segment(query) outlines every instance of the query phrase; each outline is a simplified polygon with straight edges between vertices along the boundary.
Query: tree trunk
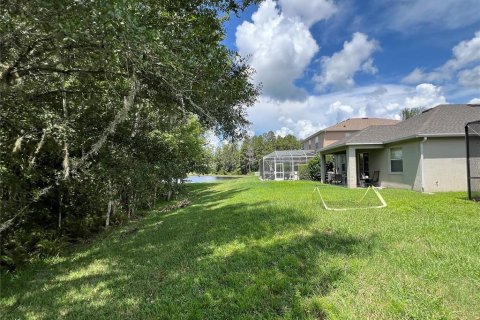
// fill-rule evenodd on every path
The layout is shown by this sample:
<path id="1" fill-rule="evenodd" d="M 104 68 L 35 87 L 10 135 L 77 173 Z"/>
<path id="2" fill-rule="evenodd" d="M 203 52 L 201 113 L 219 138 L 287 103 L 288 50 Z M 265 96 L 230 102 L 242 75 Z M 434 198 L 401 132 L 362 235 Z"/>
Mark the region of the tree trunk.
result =
<path id="1" fill-rule="evenodd" d="M 62 209 L 63 199 L 63 195 L 60 195 L 59 205 L 58 220 L 58 227 L 61 231 L 62 225 Z"/>
<path id="2" fill-rule="evenodd" d="M 158 186 L 156 185 L 155 184 L 154 193 L 154 208 L 155 208 L 157 200 L 157 190 Z"/>
<path id="3" fill-rule="evenodd" d="M 108 205 L 108 210 L 107 210 L 105 226 L 108 228 L 110 224 L 110 218 L 113 204 L 112 200 L 109 200 Z"/>

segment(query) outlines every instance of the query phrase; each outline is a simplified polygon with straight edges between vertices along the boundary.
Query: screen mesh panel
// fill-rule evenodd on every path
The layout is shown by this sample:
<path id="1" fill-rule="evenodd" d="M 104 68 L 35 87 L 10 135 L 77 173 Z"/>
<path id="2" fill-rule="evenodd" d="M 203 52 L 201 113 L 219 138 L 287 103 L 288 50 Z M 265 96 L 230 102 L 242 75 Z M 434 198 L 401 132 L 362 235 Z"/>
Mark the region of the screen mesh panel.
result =
<path id="1" fill-rule="evenodd" d="M 281 151 L 275 151 L 262 158 L 260 165 L 260 177 L 264 180 L 299 180 L 299 166 L 308 162 L 316 154 L 314 150 L 283 150 Z"/>
<path id="2" fill-rule="evenodd" d="M 467 158 L 468 182 L 468 188 L 469 198 L 473 200 L 480 201 L 480 121 L 478 121 L 467 124 L 466 129 Z"/>

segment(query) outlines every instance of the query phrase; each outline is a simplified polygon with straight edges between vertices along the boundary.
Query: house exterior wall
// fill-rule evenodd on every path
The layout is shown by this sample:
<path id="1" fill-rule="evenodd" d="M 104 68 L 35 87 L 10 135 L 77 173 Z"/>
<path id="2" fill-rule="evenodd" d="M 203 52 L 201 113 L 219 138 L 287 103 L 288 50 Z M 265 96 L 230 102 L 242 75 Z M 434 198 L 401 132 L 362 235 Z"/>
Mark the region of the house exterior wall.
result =
<path id="1" fill-rule="evenodd" d="M 424 145 L 424 180 L 425 192 L 467 191 L 467 185 L 466 154 L 465 137 L 457 138 L 428 138 Z"/>
<path id="2" fill-rule="evenodd" d="M 416 140 L 388 146 L 383 149 L 369 151 L 369 168 L 372 175 L 374 171 L 380 171 L 379 180 L 380 187 L 409 189 L 421 191 L 421 183 L 420 150 L 420 142 Z M 403 156 L 403 173 L 391 173 L 390 166 L 390 147 L 401 147 Z"/>
<path id="3" fill-rule="evenodd" d="M 336 142 L 345 138 L 347 134 L 353 134 L 351 133 L 356 131 L 328 131 L 330 132 L 326 132 L 324 136 L 323 144 L 322 148 L 325 147 L 326 147 Z"/>
<path id="4" fill-rule="evenodd" d="M 307 139 L 302 142 L 302 149 L 305 150 L 319 150 L 324 147 L 323 146 L 324 132 L 321 132 Z M 317 144 L 318 142 L 318 146 Z"/>
<path id="5" fill-rule="evenodd" d="M 346 137 L 358 131 L 328 131 L 326 132 L 321 132 L 307 139 L 302 142 L 302 150 L 314 150 L 318 151 L 323 148 L 345 138 Z"/>
<path id="6" fill-rule="evenodd" d="M 428 138 L 423 144 L 423 168 L 424 192 L 467 191 L 466 152 L 464 137 L 461 138 Z M 376 170 L 380 171 L 379 185 L 383 187 L 392 188 L 400 188 L 411 189 L 417 191 L 422 191 L 422 170 L 420 158 L 420 148 L 421 140 L 416 140 L 405 143 L 390 145 L 380 150 L 369 150 L 370 168 L 371 174 Z M 403 155 L 403 173 L 390 173 L 390 147 L 401 147 Z"/>

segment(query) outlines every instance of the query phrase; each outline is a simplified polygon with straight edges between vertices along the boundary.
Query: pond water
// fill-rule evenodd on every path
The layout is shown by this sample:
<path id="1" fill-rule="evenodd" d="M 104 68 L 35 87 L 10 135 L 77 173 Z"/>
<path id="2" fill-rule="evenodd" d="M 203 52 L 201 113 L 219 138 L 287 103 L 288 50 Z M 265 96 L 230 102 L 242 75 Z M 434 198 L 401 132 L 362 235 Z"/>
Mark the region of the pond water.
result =
<path id="1" fill-rule="evenodd" d="M 201 176 L 189 176 L 186 181 L 188 183 L 205 183 L 220 182 L 227 181 L 232 179 L 236 179 L 239 177 L 223 176 L 214 176 L 205 175 Z"/>

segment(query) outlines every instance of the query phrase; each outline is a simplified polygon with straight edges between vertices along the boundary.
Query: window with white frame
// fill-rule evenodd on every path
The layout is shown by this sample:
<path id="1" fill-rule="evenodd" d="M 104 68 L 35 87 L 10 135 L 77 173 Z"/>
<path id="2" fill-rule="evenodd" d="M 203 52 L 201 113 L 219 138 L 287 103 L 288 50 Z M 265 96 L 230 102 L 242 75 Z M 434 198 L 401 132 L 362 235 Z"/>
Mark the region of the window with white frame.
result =
<path id="1" fill-rule="evenodd" d="M 403 171 L 403 155 L 402 148 L 391 148 L 390 151 L 390 172 L 393 173 L 402 173 Z"/>

